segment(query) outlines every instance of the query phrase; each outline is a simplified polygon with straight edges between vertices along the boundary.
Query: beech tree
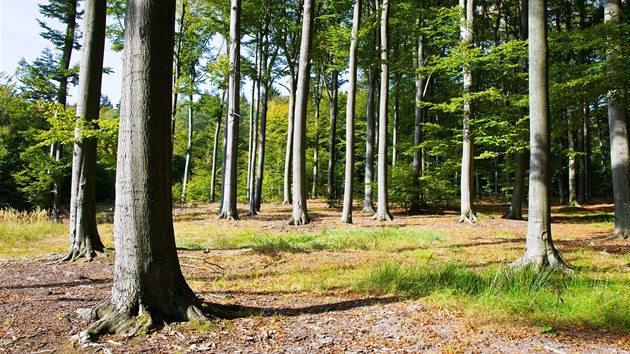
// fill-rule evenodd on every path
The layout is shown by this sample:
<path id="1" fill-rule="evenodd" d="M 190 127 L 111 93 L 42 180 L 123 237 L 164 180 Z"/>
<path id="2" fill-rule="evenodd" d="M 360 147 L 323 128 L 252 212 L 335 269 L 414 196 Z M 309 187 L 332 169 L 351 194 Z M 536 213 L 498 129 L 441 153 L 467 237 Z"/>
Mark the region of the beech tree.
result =
<path id="1" fill-rule="evenodd" d="M 346 112 L 346 151 L 345 162 L 344 195 L 342 215 L 342 222 L 347 223 L 352 223 L 352 211 L 353 193 L 355 150 L 354 142 L 355 134 L 355 121 L 356 91 L 357 87 L 356 83 L 357 71 L 357 45 L 361 16 L 361 0 L 355 0 L 352 23 L 351 41 L 349 53 L 349 85 Z"/>
<path id="2" fill-rule="evenodd" d="M 628 131 L 628 116 L 625 93 L 622 89 L 618 88 L 608 93 L 608 113 L 610 141 L 610 153 L 612 172 L 613 192 L 615 211 L 615 224 L 614 235 L 621 238 L 630 238 L 630 135 Z M 621 10 L 621 0 L 605 0 L 605 22 L 616 24 L 620 22 Z M 611 48 L 614 50 L 608 55 L 607 60 L 611 61 L 615 60 L 618 55 L 618 48 Z"/>
<path id="3" fill-rule="evenodd" d="M 377 163 L 378 173 L 378 192 L 377 209 L 376 213 L 373 217 L 374 220 L 383 221 L 391 221 L 392 217 L 389 211 L 387 183 L 388 179 L 387 172 L 387 159 L 388 141 L 387 137 L 388 131 L 388 88 L 389 84 L 388 43 L 388 38 L 389 0 L 383 0 L 381 7 L 380 36 L 381 43 L 380 47 L 381 55 L 381 76 L 380 91 L 379 114 L 378 139 L 378 159 Z"/>
<path id="4" fill-rule="evenodd" d="M 85 135 L 85 129 L 92 129 L 95 121 L 99 119 L 106 21 L 106 0 L 85 0 L 83 49 L 79 77 L 79 89 L 77 107 L 77 126 L 75 130 L 75 137 L 72 168 L 72 176 L 70 206 L 70 250 L 64 260 L 72 260 L 82 257 L 92 259 L 96 251 L 103 252 L 104 248 L 98 233 L 96 218 L 96 164 L 97 142 L 95 136 Z"/>
<path id="5" fill-rule="evenodd" d="M 98 320 L 80 335 L 80 341 L 87 341 L 103 333 L 129 334 L 148 330 L 167 321 L 201 320 L 205 318 L 200 309 L 201 301 L 186 283 L 180 268 L 175 245 L 172 216 L 171 165 L 172 149 L 170 143 L 171 129 L 170 125 L 172 58 L 175 12 L 175 2 L 156 2 L 148 0 L 129 0 L 125 18 L 124 61 L 116 183 L 116 199 L 114 229 L 114 240 L 116 251 L 113 287 L 110 297 L 96 306 L 91 315 Z"/>
<path id="6" fill-rule="evenodd" d="M 528 9 L 529 61 L 529 70 L 530 154 L 529 200 L 528 225 L 525 254 L 511 265 L 515 267 L 531 266 L 537 270 L 549 267 L 563 271 L 568 271 L 569 267 L 554 246 L 552 239 L 550 213 L 550 175 L 551 169 L 550 158 L 551 148 L 549 106 L 548 61 L 546 0 L 529 0 Z"/>
<path id="7" fill-rule="evenodd" d="M 224 159 L 225 168 L 222 189 L 222 198 L 221 209 L 219 213 L 219 218 L 224 218 L 229 220 L 238 219 L 237 208 L 237 177 L 238 147 L 240 112 L 239 101 L 240 103 L 240 16 L 241 0 L 231 0 L 230 25 L 229 57 L 230 61 L 230 73 L 228 87 L 228 113 L 226 119 L 226 141 Z"/>
<path id="8" fill-rule="evenodd" d="M 304 0 L 303 10 L 301 40 L 298 73 L 293 135 L 293 209 L 291 218 L 288 224 L 297 225 L 302 225 L 309 222 L 306 198 L 305 164 L 306 142 L 306 122 L 308 97 L 310 76 L 310 62 L 312 38 L 314 18 L 314 0 Z"/>

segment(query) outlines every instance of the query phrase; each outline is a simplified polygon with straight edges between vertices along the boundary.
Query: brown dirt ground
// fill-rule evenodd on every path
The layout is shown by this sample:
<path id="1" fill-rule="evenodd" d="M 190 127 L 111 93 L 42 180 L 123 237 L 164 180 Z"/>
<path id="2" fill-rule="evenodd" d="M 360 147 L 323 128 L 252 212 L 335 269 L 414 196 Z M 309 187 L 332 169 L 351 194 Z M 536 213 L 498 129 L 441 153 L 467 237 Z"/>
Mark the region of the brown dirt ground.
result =
<path id="1" fill-rule="evenodd" d="M 98 347 L 80 348 L 69 339 L 89 324 L 76 310 L 90 308 L 109 295 L 113 274 L 113 256 L 100 257 L 89 263 L 56 264 L 49 261 L 57 255 L 43 255 L 36 257 L 0 260 L 0 353 L 62 353 L 85 352 L 126 353 L 149 352 L 293 353 L 533 353 L 630 353 L 630 338 L 622 333 L 581 329 L 560 330 L 552 334 L 541 334 L 538 328 L 525 324 L 488 322 L 455 309 L 444 309 L 420 300 L 413 301 L 383 296 L 366 297 L 344 291 L 311 293 L 298 291 L 259 292 L 254 289 L 222 290 L 213 289 L 197 293 L 207 301 L 241 305 L 260 310 L 260 314 L 229 320 L 218 320 L 207 326 L 174 324 L 145 336 L 127 337 L 103 336 Z M 432 210 L 417 216 L 409 216 L 399 212 L 392 223 L 376 223 L 356 211 L 354 226 L 343 226 L 339 220 L 339 209 L 326 209 L 323 203 L 310 203 L 313 222 L 305 227 L 309 231 L 339 227 L 371 227 L 395 225 L 424 229 L 437 229 L 464 237 L 455 237 L 448 247 L 462 247 L 475 256 L 470 259 L 471 265 L 482 265 L 495 261 L 490 250 L 500 244 L 514 248 L 515 256 L 522 251 L 524 240 L 503 236 L 502 231 L 525 235 L 526 222 L 499 219 L 506 207 L 494 204 L 481 204 L 480 209 L 486 216 L 477 227 L 455 222 L 458 213 L 447 210 Z M 578 209 L 554 208 L 554 235 L 559 249 L 564 252 L 586 245 L 606 254 L 626 254 L 630 249 L 628 242 L 605 239 L 612 230 L 588 228 L 580 215 L 612 211 L 610 204 L 597 204 Z M 262 215 L 244 218 L 233 224 L 275 231 L 289 230 L 286 224 L 291 207 L 264 205 Z M 203 255 L 202 251 L 180 251 L 189 265 L 182 268 L 188 279 L 209 279 L 202 262 L 195 266 L 195 259 Z M 214 205 L 175 208 L 175 215 L 195 215 L 202 223 L 210 225 L 221 223 L 209 211 Z M 225 257 L 248 257 L 248 251 L 209 251 L 215 261 Z M 317 255 L 335 257 L 324 252 Z"/>

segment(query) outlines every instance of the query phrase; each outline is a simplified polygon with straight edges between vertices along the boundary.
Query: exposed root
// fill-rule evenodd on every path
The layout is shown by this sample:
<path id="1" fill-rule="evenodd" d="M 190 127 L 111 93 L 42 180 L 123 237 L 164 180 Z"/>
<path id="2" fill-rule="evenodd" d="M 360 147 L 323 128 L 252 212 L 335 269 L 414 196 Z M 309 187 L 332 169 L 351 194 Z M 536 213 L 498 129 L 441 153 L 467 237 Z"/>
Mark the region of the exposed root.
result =
<path id="1" fill-rule="evenodd" d="M 284 200 L 282 203 L 282 205 L 289 205 L 293 203 L 289 200 Z"/>
<path id="2" fill-rule="evenodd" d="M 573 272 L 571 265 L 561 257 L 560 253 L 554 252 L 551 254 L 547 254 L 544 256 L 532 256 L 527 253 L 520 258 L 509 265 L 512 269 L 519 269 L 530 268 L 539 273 L 545 270 L 554 270 L 563 273 L 569 274 Z"/>
<path id="3" fill-rule="evenodd" d="M 464 212 L 460 215 L 459 222 L 461 223 L 466 222 L 472 225 L 476 223 L 477 222 L 477 218 L 474 212 L 470 210 Z"/>
<path id="4" fill-rule="evenodd" d="M 373 206 L 369 205 L 364 205 L 363 210 L 362 208 L 361 213 L 367 213 L 372 214 L 376 213 L 376 211 Z"/>
<path id="5" fill-rule="evenodd" d="M 569 202 L 568 207 L 582 208 L 582 207 L 577 200 L 573 200 Z"/>
<path id="6" fill-rule="evenodd" d="M 218 219 L 224 219 L 229 221 L 232 220 L 238 220 L 238 215 L 236 212 L 221 211 L 218 215 Z"/>
<path id="7" fill-rule="evenodd" d="M 393 217 L 389 212 L 378 212 L 370 219 L 377 221 L 393 221 L 394 218 Z"/>
<path id="8" fill-rule="evenodd" d="M 290 225 L 296 226 L 305 225 L 309 223 L 310 221 L 310 219 L 303 213 L 300 215 L 301 216 L 296 218 L 292 216 L 288 223 Z"/>

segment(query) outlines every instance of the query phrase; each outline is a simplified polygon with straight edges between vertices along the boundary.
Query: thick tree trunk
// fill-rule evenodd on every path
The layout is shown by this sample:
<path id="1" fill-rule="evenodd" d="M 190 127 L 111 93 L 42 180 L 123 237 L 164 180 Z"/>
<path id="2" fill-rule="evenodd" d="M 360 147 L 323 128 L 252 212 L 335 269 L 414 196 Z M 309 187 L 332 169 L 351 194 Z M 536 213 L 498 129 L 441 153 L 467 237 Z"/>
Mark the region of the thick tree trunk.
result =
<path id="1" fill-rule="evenodd" d="M 227 139 L 225 168 L 223 184 L 224 190 L 222 208 L 219 214 L 219 218 L 224 218 L 230 220 L 234 220 L 238 219 L 237 208 L 237 178 L 239 130 L 240 112 L 239 102 L 240 100 L 240 24 L 241 4 L 241 0 L 231 0 L 230 29 L 230 42 L 229 46 L 230 68 L 230 74 L 228 86 L 228 116 L 226 117 Z"/>
<path id="2" fill-rule="evenodd" d="M 473 78 L 470 63 L 466 62 L 463 67 L 464 102 L 463 127 L 463 137 L 461 171 L 461 183 L 460 222 L 476 222 L 476 216 L 473 207 L 473 184 L 474 143 L 473 128 L 471 122 L 473 111 L 470 95 L 473 88 Z M 470 47 L 474 46 L 473 37 L 474 0 L 460 0 L 460 5 L 462 13 L 461 24 L 461 38 L 465 45 Z"/>
<path id="3" fill-rule="evenodd" d="M 361 0 L 355 0 L 352 24 L 351 41 L 349 52 L 349 85 L 346 109 L 346 147 L 345 166 L 344 189 L 344 198 L 342 214 L 342 222 L 347 223 L 352 223 L 352 213 L 353 191 L 354 174 L 355 148 L 354 144 L 355 134 L 355 117 L 356 95 L 357 57 L 357 39 L 360 26 L 361 14 Z"/>
<path id="4" fill-rule="evenodd" d="M 378 192 L 377 209 L 376 213 L 373 217 L 374 220 L 383 221 L 390 221 L 393 219 L 389 211 L 388 200 L 388 179 L 387 172 L 388 166 L 387 159 L 388 141 L 387 137 L 388 131 L 388 90 L 389 88 L 388 39 L 389 1 L 390 0 L 383 0 L 381 14 L 380 31 L 381 47 L 381 78 L 380 89 L 378 139 L 378 159 L 377 163 L 378 171 Z"/>
<path id="5" fill-rule="evenodd" d="M 331 208 L 334 207 L 334 201 L 336 197 L 335 175 L 334 173 L 336 162 L 336 132 L 338 109 L 338 78 L 339 74 L 337 70 L 333 70 L 331 74 L 330 105 L 329 111 L 330 115 L 329 149 L 328 167 L 327 176 L 327 208 Z"/>
<path id="6" fill-rule="evenodd" d="M 283 193 L 284 191 L 283 205 L 287 205 L 292 203 L 291 181 L 292 159 L 292 149 L 294 125 L 295 107 L 297 84 L 293 67 L 290 65 L 289 72 L 290 78 L 289 106 L 287 132 L 287 140 L 285 153 L 284 174 Z"/>
<path id="7" fill-rule="evenodd" d="M 566 272 L 569 268 L 554 246 L 551 233 L 550 208 L 549 194 L 551 165 L 550 157 L 551 149 L 549 109 L 547 32 L 546 0 L 529 0 L 529 64 L 530 124 L 530 149 L 531 153 L 530 166 L 528 225 L 525 254 L 511 265 L 515 267 L 521 267 L 530 266 L 539 271 L 544 268 L 550 267 Z"/>
<path id="8" fill-rule="evenodd" d="M 306 199 L 305 167 L 306 137 L 306 122 L 310 72 L 310 62 L 314 17 L 313 0 L 304 0 L 303 7 L 303 14 L 298 76 L 295 111 L 295 119 L 293 141 L 293 209 L 291 218 L 288 224 L 297 225 L 302 225 L 309 222 Z"/>
<path id="9" fill-rule="evenodd" d="M 87 341 L 102 333 L 117 333 L 122 334 L 143 332 L 164 322 L 203 319 L 200 309 L 201 302 L 186 283 L 180 269 L 175 243 L 172 219 L 171 167 L 172 149 L 170 142 L 170 127 L 172 55 L 175 2 L 154 2 L 146 0 L 129 0 L 127 4 L 124 57 L 123 94 L 121 100 L 119 145 L 117 164 L 114 239 L 116 251 L 113 286 L 110 298 L 95 307 L 92 314 L 99 320 L 79 336 L 82 341 Z"/>
<path id="10" fill-rule="evenodd" d="M 77 107 L 77 126 L 75 130 L 75 139 L 73 155 L 70 209 L 70 241 L 69 252 L 63 260 L 74 260 L 80 257 L 92 259 L 96 252 L 104 252 L 104 247 L 98 234 L 96 218 L 96 154 L 97 142 L 95 138 L 83 138 L 82 127 L 93 128 L 94 123 L 99 117 L 106 20 L 106 0 L 88 0 L 85 4 L 83 50 L 80 68 L 80 77 Z"/>
<path id="11" fill-rule="evenodd" d="M 628 131 L 628 117 L 625 93 L 622 89 L 617 89 L 609 92 L 608 97 L 608 110 L 610 145 L 610 150 L 612 173 L 613 191 L 615 210 L 615 223 L 614 236 L 622 238 L 630 238 L 630 135 Z M 612 23 L 619 23 L 621 12 L 620 0 L 605 0 L 605 22 Z M 618 49 L 614 48 L 615 50 L 608 56 L 607 60 L 614 60 L 618 54 Z"/>
<path id="12" fill-rule="evenodd" d="M 215 131 L 213 143 L 213 154 L 212 158 L 211 179 L 209 202 L 214 203 L 216 199 L 215 194 L 217 164 L 218 144 L 219 138 L 222 119 L 222 115 L 224 110 L 225 92 L 224 90 L 221 99 L 221 103 Z"/>

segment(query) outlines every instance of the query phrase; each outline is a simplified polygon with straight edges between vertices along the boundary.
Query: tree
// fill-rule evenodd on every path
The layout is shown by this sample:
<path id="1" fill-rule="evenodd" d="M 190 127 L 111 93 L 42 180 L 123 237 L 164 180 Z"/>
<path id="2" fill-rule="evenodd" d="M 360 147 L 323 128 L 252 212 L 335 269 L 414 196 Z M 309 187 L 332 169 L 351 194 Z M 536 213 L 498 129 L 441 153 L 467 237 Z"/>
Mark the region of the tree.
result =
<path id="1" fill-rule="evenodd" d="M 175 11 L 175 2 L 157 2 L 146 0 L 129 0 L 126 12 L 123 87 L 116 180 L 116 205 L 114 236 L 116 252 L 113 288 L 109 298 L 95 307 L 92 312 L 93 318 L 99 320 L 79 335 L 82 341 L 87 341 L 103 333 L 114 333 L 125 334 L 145 331 L 168 321 L 201 320 L 205 318 L 200 310 L 201 301 L 188 286 L 181 272 L 175 245 L 172 216 L 171 167 L 172 149 L 170 143 L 170 125 L 172 58 Z"/>
<path id="2" fill-rule="evenodd" d="M 291 218 L 288 224 L 297 225 L 302 225 L 309 222 L 306 199 L 305 163 L 306 143 L 306 122 L 308 97 L 310 76 L 310 60 L 312 40 L 314 17 L 313 0 L 304 0 L 300 51 L 298 73 L 293 135 L 293 209 Z"/>
<path id="3" fill-rule="evenodd" d="M 630 135 L 628 131 L 628 116 L 625 93 L 622 89 L 618 88 L 608 93 L 608 114 L 610 138 L 610 152 L 612 171 L 613 191 L 615 210 L 615 223 L 614 236 L 622 238 L 630 238 Z M 615 24 L 620 23 L 621 9 L 620 0 L 606 0 L 605 5 L 605 22 Z M 618 55 L 618 48 L 613 48 L 613 51 L 608 55 L 607 60 L 612 61 L 616 59 Z"/>
<path id="4" fill-rule="evenodd" d="M 228 114 L 226 118 L 226 135 L 227 143 L 225 147 L 226 154 L 224 155 L 225 167 L 223 185 L 223 193 L 221 209 L 218 216 L 229 220 L 238 219 L 236 203 L 237 201 L 237 173 L 240 109 L 239 105 L 240 97 L 240 28 L 241 0 L 231 0 L 229 53 L 230 63 L 230 72 L 228 88 Z"/>
<path id="5" fill-rule="evenodd" d="M 373 219 L 380 221 L 391 221 L 392 217 L 389 211 L 387 183 L 388 178 L 387 173 L 387 159 L 388 141 L 387 137 L 388 131 L 388 90 L 389 83 L 388 50 L 388 30 L 389 8 L 389 0 L 383 0 L 381 11 L 380 34 L 381 43 L 380 47 L 381 55 L 381 79 L 379 109 L 378 144 L 378 159 L 377 163 L 378 171 L 378 193 L 377 210 Z"/>
<path id="6" fill-rule="evenodd" d="M 351 41 L 349 55 L 349 84 L 346 113 L 346 147 L 344 187 L 344 197 L 342 215 L 342 222 L 347 223 L 352 223 L 352 212 L 353 192 L 355 149 L 354 143 L 355 133 L 355 121 L 356 91 L 357 87 L 356 83 L 357 71 L 357 44 L 361 18 L 361 0 L 355 0 L 352 23 Z"/>
<path id="7" fill-rule="evenodd" d="M 546 0 L 529 0 L 528 8 L 529 58 L 530 128 L 530 152 L 529 204 L 528 229 L 526 239 L 526 250 L 524 255 L 511 265 L 515 267 L 531 266 L 537 270 L 549 267 L 562 271 L 568 271 L 569 267 L 554 246 L 552 239 L 551 230 L 549 191 L 550 185 L 550 153 L 551 147 L 549 111 L 548 58 L 546 15 Z"/>
<path id="8" fill-rule="evenodd" d="M 472 105 L 470 96 L 473 88 L 473 75 L 470 61 L 467 59 L 463 66 L 464 104 L 463 127 L 462 161 L 461 164 L 461 183 L 460 192 L 461 196 L 460 207 L 460 222 L 474 222 L 476 218 L 473 208 L 473 173 L 474 151 L 474 139 L 471 120 L 473 113 Z M 473 38 L 474 0 L 460 0 L 461 16 L 461 38 L 467 52 L 474 43 Z"/>
<path id="9" fill-rule="evenodd" d="M 375 65 L 371 65 L 368 69 L 368 93 L 366 112 L 367 117 L 366 128 L 366 141 L 365 162 L 364 185 L 364 206 L 361 212 L 368 213 L 375 213 L 372 197 L 372 185 L 374 181 L 374 152 L 376 124 L 375 109 L 376 89 L 378 77 L 378 69 Z M 372 48 L 378 50 L 378 32 L 375 28 L 370 35 L 370 44 Z M 372 13 L 377 12 L 377 0 L 372 0 L 369 7 Z"/>
<path id="10" fill-rule="evenodd" d="M 70 208 L 70 248 L 65 260 L 73 260 L 80 257 L 92 259 L 96 251 L 101 252 L 105 250 L 98 233 L 96 219 L 96 162 L 97 142 L 94 136 L 86 135 L 84 130 L 93 128 L 94 122 L 99 119 L 105 37 L 106 19 L 106 0 L 87 0 L 85 4 L 83 49 L 79 77 L 79 90 L 77 108 L 77 126 L 75 130 L 75 137 L 73 157 Z"/>

